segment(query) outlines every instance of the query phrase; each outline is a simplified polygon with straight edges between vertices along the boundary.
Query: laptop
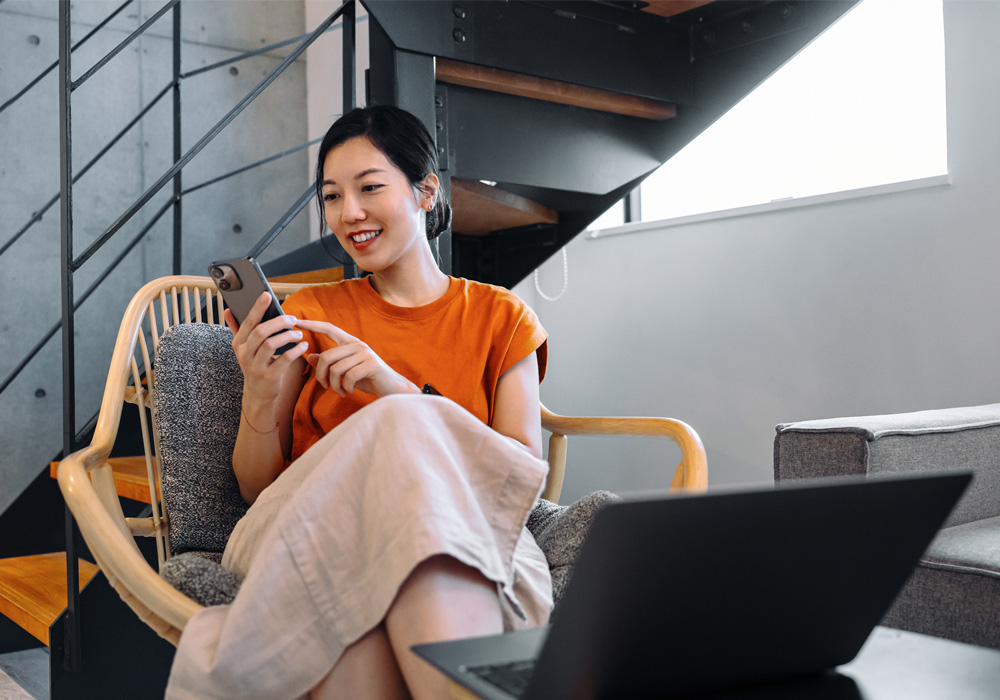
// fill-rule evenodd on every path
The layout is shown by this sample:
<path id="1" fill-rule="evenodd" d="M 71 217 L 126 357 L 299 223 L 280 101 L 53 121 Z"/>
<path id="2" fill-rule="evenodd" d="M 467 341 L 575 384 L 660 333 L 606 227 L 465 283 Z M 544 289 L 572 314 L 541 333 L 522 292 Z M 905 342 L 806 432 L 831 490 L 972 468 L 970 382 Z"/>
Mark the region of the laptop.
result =
<path id="1" fill-rule="evenodd" d="M 488 700 L 552 700 L 613 697 L 667 697 L 813 674 L 850 662 L 878 624 L 972 477 L 968 472 L 940 474 L 786 482 L 778 486 L 687 495 L 635 496 L 603 508 L 595 517 L 559 607 L 549 627 L 417 646 L 412 649 L 472 694 Z"/>

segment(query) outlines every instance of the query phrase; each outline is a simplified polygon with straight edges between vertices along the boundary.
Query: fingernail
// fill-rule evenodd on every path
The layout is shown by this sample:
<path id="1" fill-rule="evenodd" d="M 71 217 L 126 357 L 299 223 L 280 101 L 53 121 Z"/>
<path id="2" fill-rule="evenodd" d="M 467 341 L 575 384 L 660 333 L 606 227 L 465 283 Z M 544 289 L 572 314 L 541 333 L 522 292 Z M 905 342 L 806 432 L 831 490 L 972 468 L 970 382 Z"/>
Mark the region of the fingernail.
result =
<path id="1" fill-rule="evenodd" d="M 287 318 L 290 322 L 294 323 L 298 321 L 298 320 L 296 317 L 289 315 L 288 314 Z"/>

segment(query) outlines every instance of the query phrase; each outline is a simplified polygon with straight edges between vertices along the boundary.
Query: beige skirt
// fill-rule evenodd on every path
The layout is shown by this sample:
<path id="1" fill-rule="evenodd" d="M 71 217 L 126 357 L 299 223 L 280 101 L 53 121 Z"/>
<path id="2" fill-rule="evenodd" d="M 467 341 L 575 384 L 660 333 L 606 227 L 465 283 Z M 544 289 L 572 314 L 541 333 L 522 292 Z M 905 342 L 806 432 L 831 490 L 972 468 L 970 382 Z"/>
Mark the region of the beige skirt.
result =
<path id="1" fill-rule="evenodd" d="M 546 625 L 551 607 L 551 584 L 546 560 L 524 525 L 544 483 L 548 464 L 528 454 L 518 443 L 493 431 L 455 403 L 441 397 L 405 395 L 382 398 L 356 413 L 306 452 L 266 489 L 236 527 L 223 557 L 224 566 L 247 576 L 233 604 L 206 608 L 193 617 L 182 634 L 165 697 L 171 700 L 217 698 L 300 698 L 323 679 L 346 648 L 383 620 L 400 586 L 416 566 L 433 555 L 449 554 L 495 581 L 507 630 Z"/>

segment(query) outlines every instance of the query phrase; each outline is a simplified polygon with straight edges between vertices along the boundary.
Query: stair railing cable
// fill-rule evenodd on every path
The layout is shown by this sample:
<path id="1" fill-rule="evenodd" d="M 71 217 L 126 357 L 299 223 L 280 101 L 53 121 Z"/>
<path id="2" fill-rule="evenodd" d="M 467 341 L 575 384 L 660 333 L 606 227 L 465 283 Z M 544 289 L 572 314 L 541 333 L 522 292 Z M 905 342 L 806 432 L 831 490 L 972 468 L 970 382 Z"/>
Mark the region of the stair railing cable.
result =
<path id="1" fill-rule="evenodd" d="M 320 142 L 320 137 L 203 182 L 181 191 L 183 196 L 298 152 Z M 257 257 L 308 203 L 309 197 L 297 199 L 295 203 L 253 248 L 251 254 Z M 175 85 L 170 83 L 117 135 L 90 161 L 73 178 L 74 184 L 112 147 Z M 0 384 L 0 395 L 10 385 L 58 330 L 61 324 L 57 322 L 27 354 Z M 0 249 L 0 256 L 32 224 L 38 221 L 60 199 L 57 194 L 49 200 L 17 234 Z M 122 253 L 131 251 L 174 202 L 173 197 L 160 209 Z M 97 283 L 104 280 L 120 263 L 125 256 L 121 253 L 109 266 L 87 292 L 76 301 L 73 309 L 78 310 L 83 301 L 93 293 Z M 313 183 L 307 193 L 315 191 Z M 290 219 L 288 213 L 293 212 Z"/>
<path id="2" fill-rule="evenodd" d="M 180 106 L 180 83 L 183 77 L 180 58 L 180 0 L 171 0 L 77 80 L 72 80 L 71 0 L 59 0 L 60 196 L 62 321 L 32 351 L 0 388 L 0 394 L 61 326 L 62 332 L 63 390 L 63 455 L 71 454 L 77 449 L 75 373 L 75 311 L 98 288 L 168 210 L 174 208 L 174 275 L 180 272 L 182 169 L 305 51 L 322 34 L 331 29 L 337 18 L 344 17 L 344 56 L 350 51 L 351 61 L 345 64 L 345 105 L 354 105 L 354 0 L 348 0 L 301 41 L 295 50 L 189 150 L 181 155 Z M 173 12 L 173 80 L 139 115 L 75 176 L 72 167 L 72 94 L 132 42 L 172 8 Z M 73 234 L 73 184 L 98 160 L 161 98 L 173 89 L 173 127 L 174 164 L 78 257 L 74 257 Z M 173 195 L 78 300 L 74 297 L 74 274 L 169 182 L 173 182 Z M 81 669 L 81 648 L 79 575 L 75 544 L 78 534 L 72 514 L 66 509 L 67 583 L 67 601 L 63 665 L 69 672 Z M 314 191 L 314 183 L 293 205 L 253 250 L 263 250 L 307 204 Z M 0 250 L 0 255 L 53 205 L 52 201 Z M 311 145 L 307 144 L 213 180 L 220 180 Z M 262 50 L 244 53 L 242 58 L 258 55 Z M 15 97 L 20 97 L 42 78 L 38 79 Z M 100 24 L 98 29 L 112 19 L 113 15 Z M 125 8 L 127 1 L 114 14 Z M 84 40 L 96 33 L 96 28 Z"/>
<path id="3" fill-rule="evenodd" d="M 156 194 L 159 190 L 199 153 L 230 123 L 304 52 L 321 34 L 339 18 L 347 4 L 347 2 L 320 24 L 319 28 L 313 32 L 273 71 L 263 80 L 193 146 L 165 173 L 151 186 L 83 253 L 70 263 L 73 270 L 79 269 L 95 253 Z"/>
<path id="4" fill-rule="evenodd" d="M 15 103 L 50 73 L 58 67 L 60 61 L 56 60 L 41 72 L 37 77 L 32 80 L 16 94 L 1 105 L 0 106 L 0 113 Z M 75 51 L 84 44 L 99 31 L 109 23 L 121 12 L 135 0 L 125 0 L 125 2 L 116 9 L 75 44 L 72 46 L 71 51 Z"/>
<path id="5" fill-rule="evenodd" d="M 171 81 L 122 129 L 78 172 L 73 175 L 73 184 L 75 184 L 113 147 L 176 85 Z M 32 218 L 16 232 L 0 249 L 0 257 L 23 235 L 36 223 L 40 221 L 48 210 L 59 201 L 60 195 L 57 193 L 46 202 L 40 209 L 33 213 Z"/>

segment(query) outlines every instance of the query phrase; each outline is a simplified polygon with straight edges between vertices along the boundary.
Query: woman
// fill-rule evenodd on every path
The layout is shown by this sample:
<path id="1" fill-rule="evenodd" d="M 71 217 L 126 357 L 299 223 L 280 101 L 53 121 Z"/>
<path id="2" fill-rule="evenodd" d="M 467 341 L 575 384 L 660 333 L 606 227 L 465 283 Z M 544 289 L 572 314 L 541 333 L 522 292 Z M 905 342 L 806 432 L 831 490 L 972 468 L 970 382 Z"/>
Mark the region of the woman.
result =
<path id="1" fill-rule="evenodd" d="M 334 123 L 321 145 L 317 166 L 317 190 L 326 224 L 368 277 L 300 291 L 285 302 L 285 316 L 260 323 L 268 298 L 264 294 L 241 327 L 225 312 L 244 377 L 243 413 L 232 463 L 243 495 L 253 506 L 234 532 L 222 563 L 247 577 L 234 605 L 196 614 L 182 637 L 167 697 L 297 696 L 308 690 L 313 698 L 446 698 L 446 678 L 408 651 L 416 643 L 479 635 L 544 624 L 551 608 L 551 586 L 544 558 L 523 525 L 543 483 L 538 385 L 545 368 L 545 334 L 532 311 L 507 290 L 447 276 L 437 268 L 429 241 L 450 225 L 450 210 L 440 186 L 434 143 L 418 119 L 395 107 L 355 109 Z M 289 343 L 298 343 L 280 356 L 274 350 Z"/>

